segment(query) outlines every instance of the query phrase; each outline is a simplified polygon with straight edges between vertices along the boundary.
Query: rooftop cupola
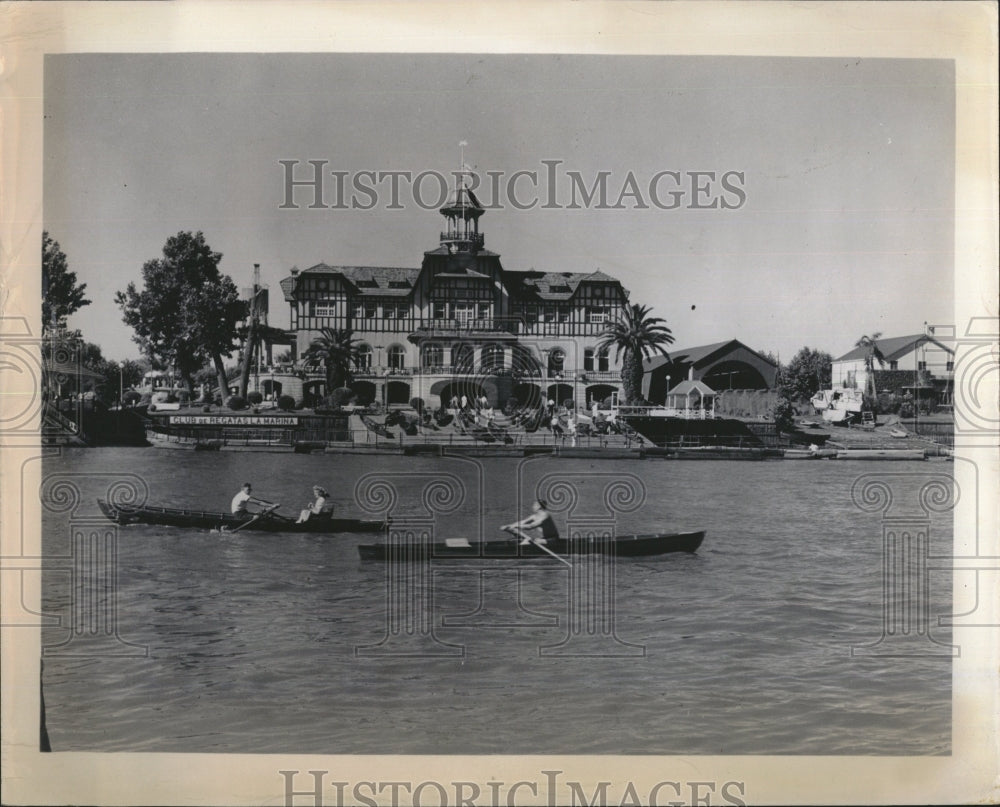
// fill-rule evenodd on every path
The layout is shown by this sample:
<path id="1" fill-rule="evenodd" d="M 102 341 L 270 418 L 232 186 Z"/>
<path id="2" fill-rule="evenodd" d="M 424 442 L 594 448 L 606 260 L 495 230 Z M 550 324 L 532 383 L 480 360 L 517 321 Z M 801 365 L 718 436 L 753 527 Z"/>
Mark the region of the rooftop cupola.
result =
<path id="1" fill-rule="evenodd" d="M 484 244 L 483 235 L 479 232 L 478 219 L 485 211 L 472 189 L 468 187 L 467 178 L 472 172 L 465 165 L 463 160 L 462 168 L 456 175 L 456 184 L 450 201 L 439 211 L 447 221 L 446 230 L 440 234 L 440 242 L 452 253 L 460 252 L 475 253 L 482 249 Z"/>

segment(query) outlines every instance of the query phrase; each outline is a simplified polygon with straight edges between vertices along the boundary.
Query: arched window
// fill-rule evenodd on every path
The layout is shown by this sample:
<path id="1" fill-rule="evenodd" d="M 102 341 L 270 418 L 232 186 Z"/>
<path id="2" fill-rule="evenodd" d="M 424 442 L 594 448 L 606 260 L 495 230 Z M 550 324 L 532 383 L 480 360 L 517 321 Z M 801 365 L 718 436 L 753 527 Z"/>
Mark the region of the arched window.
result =
<path id="1" fill-rule="evenodd" d="M 474 350 L 472 344 L 461 342 L 452 346 L 451 351 L 451 364 L 455 372 L 473 372 Z"/>
<path id="2" fill-rule="evenodd" d="M 422 352 L 422 366 L 426 369 L 443 368 L 443 349 L 441 345 L 432 343 L 424 345 Z"/>
<path id="3" fill-rule="evenodd" d="M 498 369 L 504 367 L 504 349 L 502 345 L 496 344 L 489 344 L 482 347 L 481 362 L 482 368 L 485 370 Z"/>
<path id="4" fill-rule="evenodd" d="M 389 369 L 397 371 L 401 371 L 405 368 L 406 348 L 400 345 L 393 345 L 388 348 L 387 359 Z"/>
<path id="5" fill-rule="evenodd" d="M 362 343 L 358 346 L 356 364 L 358 369 L 365 370 L 371 369 L 372 363 L 372 347 L 366 343 Z"/>
<path id="6" fill-rule="evenodd" d="M 609 349 L 607 347 L 600 349 L 597 353 L 597 365 L 596 369 L 601 372 L 605 372 L 609 370 Z"/>
<path id="7" fill-rule="evenodd" d="M 562 375 L 566 355 L 562 348 L 554 348 L 549 351 L 548 360 L 548 372 L 550 375 Z"/>
<path id="8" fill-rule="evenodd" d="M 594 358 L 595 352 L 593 348 L 586 348 L 584 351 L 584 371 L 592 371 L 595 369 L 594 362 Z"/>

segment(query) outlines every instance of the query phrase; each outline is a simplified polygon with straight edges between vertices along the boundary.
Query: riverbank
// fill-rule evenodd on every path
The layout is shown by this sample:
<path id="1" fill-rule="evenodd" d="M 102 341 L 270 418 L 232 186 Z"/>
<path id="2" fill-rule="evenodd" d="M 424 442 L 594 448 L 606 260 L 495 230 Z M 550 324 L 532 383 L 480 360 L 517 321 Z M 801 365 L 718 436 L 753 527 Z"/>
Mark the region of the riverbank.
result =
<path id="1" fill-rule="evenodd" d="M 703 434 L 688 434 L 684 428 L 655 444 L 624 422 L 600 435 L 583 428 L 579 435 L 560 434 L 499 415 L 479 426 L 467 418 L 454 418 L 447 422 L 417 423 L 414 412 L 389 414 L 350 410 L 333 413 L 299 410 L 288 412 L 272 409 L 234 412 L 218 408 L 188 407 L 167 412 L 150 413 L 141 409 L 109 413 L 124 428 L 102 434 L 102 438 L 127 435 L 128 445 L 143 444 L 170 450 L 308 454 L 500 457 L 546 456 L 570 459 L 670 459 L 693 460 L 722 459 L 768 460 L 779 459 L 899 459 L 916 460 L 951 456 L 951 420 L 940 416 L 913 422 L 889 415 L 866 427 L 834 425 L 806 418 L 798 420 L 792 433 L 779 433 L 771 421 L 750 419 L 720 421 L 727 433 L 702 428 Z M 932 434 L 917 433 L 918 427 Z"/>

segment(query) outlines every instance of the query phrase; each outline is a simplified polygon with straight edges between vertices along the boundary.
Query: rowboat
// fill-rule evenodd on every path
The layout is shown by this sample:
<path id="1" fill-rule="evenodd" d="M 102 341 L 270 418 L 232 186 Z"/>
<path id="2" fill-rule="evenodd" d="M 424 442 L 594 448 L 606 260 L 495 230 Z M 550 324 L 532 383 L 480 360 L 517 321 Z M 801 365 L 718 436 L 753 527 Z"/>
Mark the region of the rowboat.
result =
<path id="1" fill-rule="evenodd" d="M 675 552 L 695 553 L 705 539 L 705 530 L 692 532 L 621 535 L 608 539 L 549 540 L 542 548 L 535 544 L 523 544 L 516 538 L 495 541 L 471 542 L 465 539 L 450 539 L 437 543 L 362 544 L 357 547 L 362 560 L 404 562 L 428 559 L 503 559 L 550 558 L 553 553 L 559 556 L 601 554 L 623 557 L 649 557 Z"/>
<path id="2" fill-rule="evenodd" d="M 147 506 L 137 507 L 113 504 L 98 498 L 98 505 L 106 517 L 119 525 L 142 524 L 151 524 L 190 528 L 215 529 L 220 528 L 275 532 L 321 533 L 368 532 L 382 531 L 386 526 L 384 521 L 326 516 L 314 516 L 300 524 L 295 519 L 270 512 L 255 521 L 252 515 L 235 515 L 230 513 Z"/>

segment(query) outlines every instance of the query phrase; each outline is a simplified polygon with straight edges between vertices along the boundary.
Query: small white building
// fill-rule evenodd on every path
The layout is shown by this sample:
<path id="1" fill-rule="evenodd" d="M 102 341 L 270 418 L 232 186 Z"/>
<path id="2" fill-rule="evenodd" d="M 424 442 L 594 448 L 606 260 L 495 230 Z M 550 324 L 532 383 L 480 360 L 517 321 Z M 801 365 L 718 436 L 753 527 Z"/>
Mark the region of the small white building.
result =
<path id="1" fill-rule="evenodd" d="M 930 376 L 942 386 L 950 387 L 953 378 L 954 360 L 954 350 L 931 334 L 923 334 L 879 339 L 875 341 L 885 360 L 884 364 L 875 363 L 876 389 L 878 388 L 878 372 L 884 370 L 913 372 L 915 376 L 920 372 Z M 858 347 L 832 361 L 832 388 L 866 389 L 868 375 L 865 363 L 866 349 Z"/>

